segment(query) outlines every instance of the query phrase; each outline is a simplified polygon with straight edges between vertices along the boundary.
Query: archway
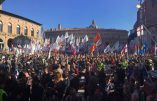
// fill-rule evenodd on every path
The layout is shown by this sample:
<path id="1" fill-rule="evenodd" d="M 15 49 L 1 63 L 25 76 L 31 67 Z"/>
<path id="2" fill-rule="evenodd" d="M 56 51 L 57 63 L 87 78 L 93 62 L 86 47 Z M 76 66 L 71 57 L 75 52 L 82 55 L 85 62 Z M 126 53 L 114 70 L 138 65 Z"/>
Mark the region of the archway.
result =
<path id="1" fill-rule="evenodd" d="M 10 38 L 9 40 L 8 38 L 7 44 L 10 52 L 13 51 L 14 40 Z"/>
<path id="2" fill-rule="evenodd" d="M 0 51 L 2 51 L 4 47 L 4 43 L 2 39 L 0 39 Z"/>
<path id="3" fill-rule="evenodd" d="M 7 44 L 10 49 L 14 43 L 14 40 L 10 38 L 9 40 L 8 38 L 8 44 Z"/>

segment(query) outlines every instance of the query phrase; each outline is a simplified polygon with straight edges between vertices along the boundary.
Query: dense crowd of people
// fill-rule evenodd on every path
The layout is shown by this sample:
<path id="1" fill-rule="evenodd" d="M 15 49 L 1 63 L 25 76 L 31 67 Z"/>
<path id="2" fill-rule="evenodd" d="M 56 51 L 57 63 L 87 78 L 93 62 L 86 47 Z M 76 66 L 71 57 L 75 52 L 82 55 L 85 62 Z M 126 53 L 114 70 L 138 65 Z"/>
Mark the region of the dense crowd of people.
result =
<path id="1" fill-rule="evenodd" d="M 156 57 L 154 56 L 148 56 L 132 55 L 126 56 L 111 54 L 89 55 L 67 55 L 59 53 L 52 53 L 51 58 L 47 58 L 48 54 L 44 53 L 42 54 L 26 55 L 22 55 L 18 57 L 14 56 L 9 56 L 5 54 L 0 58 L 0 101 L 157 101 L 156 96 L 157 92 L 156 87 L 157 85 L 155 71 L 157 66 Z M 154 73 L 153 75 L 149 72 L 153 71 Z"/>

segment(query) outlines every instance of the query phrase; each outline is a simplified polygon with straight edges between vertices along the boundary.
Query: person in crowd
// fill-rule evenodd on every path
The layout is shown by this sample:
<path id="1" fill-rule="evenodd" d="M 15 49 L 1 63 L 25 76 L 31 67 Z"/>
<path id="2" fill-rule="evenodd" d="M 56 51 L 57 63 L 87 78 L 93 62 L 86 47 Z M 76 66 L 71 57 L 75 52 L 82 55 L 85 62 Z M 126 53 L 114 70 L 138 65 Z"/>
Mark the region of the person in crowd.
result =
<path id="1" fill-rule="evenodd" d="M 41 54 L 27 55 L 22 55 L 17 58 L 14 54 L 12 57 L 4 53 L 0 59 L 0 101 L 82 101 L 84 97 L 88 101 L 153 101 L 156 97 L 156 88 L 155 90 L 157 80 L 153 78 L 157 77 L 155 74 L 156 72 L 156 57 L 149 56 L 129 55 L 128 58 L 119 54 L 115 55 L 111 54 L 87 55 L 83 55 L 79 54 L 74 56 L 72 55 L 66 55 L 62 53 L 52 53 L 51 57 L 47 59 L 48 53 Z M 154 76 L 149 75 L 152 70 Z M 151 87 L 147 87 L 148 84 Z"/>

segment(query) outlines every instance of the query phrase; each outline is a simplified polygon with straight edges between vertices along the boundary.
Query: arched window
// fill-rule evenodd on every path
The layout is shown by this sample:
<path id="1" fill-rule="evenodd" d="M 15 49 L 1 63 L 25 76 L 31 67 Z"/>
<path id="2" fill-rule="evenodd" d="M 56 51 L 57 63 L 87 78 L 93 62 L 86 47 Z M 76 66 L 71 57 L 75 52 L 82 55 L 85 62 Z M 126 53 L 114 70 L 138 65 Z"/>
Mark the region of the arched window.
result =
<path id="1" fill-rule="evenodd" d="M 37 36 L 39 34 L 39 30 L 37 30 Z"/>
<path id="2" fill-rule="evenodd" d="M 12 24 L 10 23 L 8 23 L 8 33 L 12 33 Z"/>
<path id="3" fill-rule="evenodd" d="M 31 32 L 31 36 L 34 36 L 34 29 L 32 27 Z"/>
<path id="4" fill-rule="evenodd" d="M 0 22 L 0 32 L 4 31 L 3 30 L 3 24 L 1 20 Z"/>
<path id="5" fill-rule="evenodd" d="M 17 34 L 20 34 L 20 25 L 17 25 Z"/>
<path id="6" fill-rule="evenodd" d="M 28 35 L 28 28 L 26 26 L 24 29 L 24 35 Z"/>

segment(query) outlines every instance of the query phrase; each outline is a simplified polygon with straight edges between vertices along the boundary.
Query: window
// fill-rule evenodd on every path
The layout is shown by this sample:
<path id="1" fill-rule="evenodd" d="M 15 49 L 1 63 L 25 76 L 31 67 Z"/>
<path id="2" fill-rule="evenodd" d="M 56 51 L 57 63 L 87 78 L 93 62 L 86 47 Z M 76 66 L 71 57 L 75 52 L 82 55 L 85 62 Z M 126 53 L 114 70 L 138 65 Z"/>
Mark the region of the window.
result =
<path id="1" fill-rule="evenodd" d="M 34 29 L 32 27 L 31 32 L 31 36 L 34 36 Z"/>
<path id="2" fill-rule="evenodd" d="M 37 36 L 39 34 L 39 30 L 37 30 Z"/>
<path id="3" fill-rule="evenodd" d="M 8 33 L 12 33 L 12 24 L 10 23 L 8 23 Z"/>
<path id="4" fill-rule="evenodd" d="M 20 34 L 20 27 L 21 26 L 17 25 L 17 34 Z"/>
<path id="5" fill-rule="evenodd" d="M 28 28 L 26 26 L 24 29 L 24 35 L 28 35 Z"/>
<path id="6" fill-rule="evenodd" d="M 3 30 L 3 24 L 0 20 L 0 32 L 4 31 Z"/>

